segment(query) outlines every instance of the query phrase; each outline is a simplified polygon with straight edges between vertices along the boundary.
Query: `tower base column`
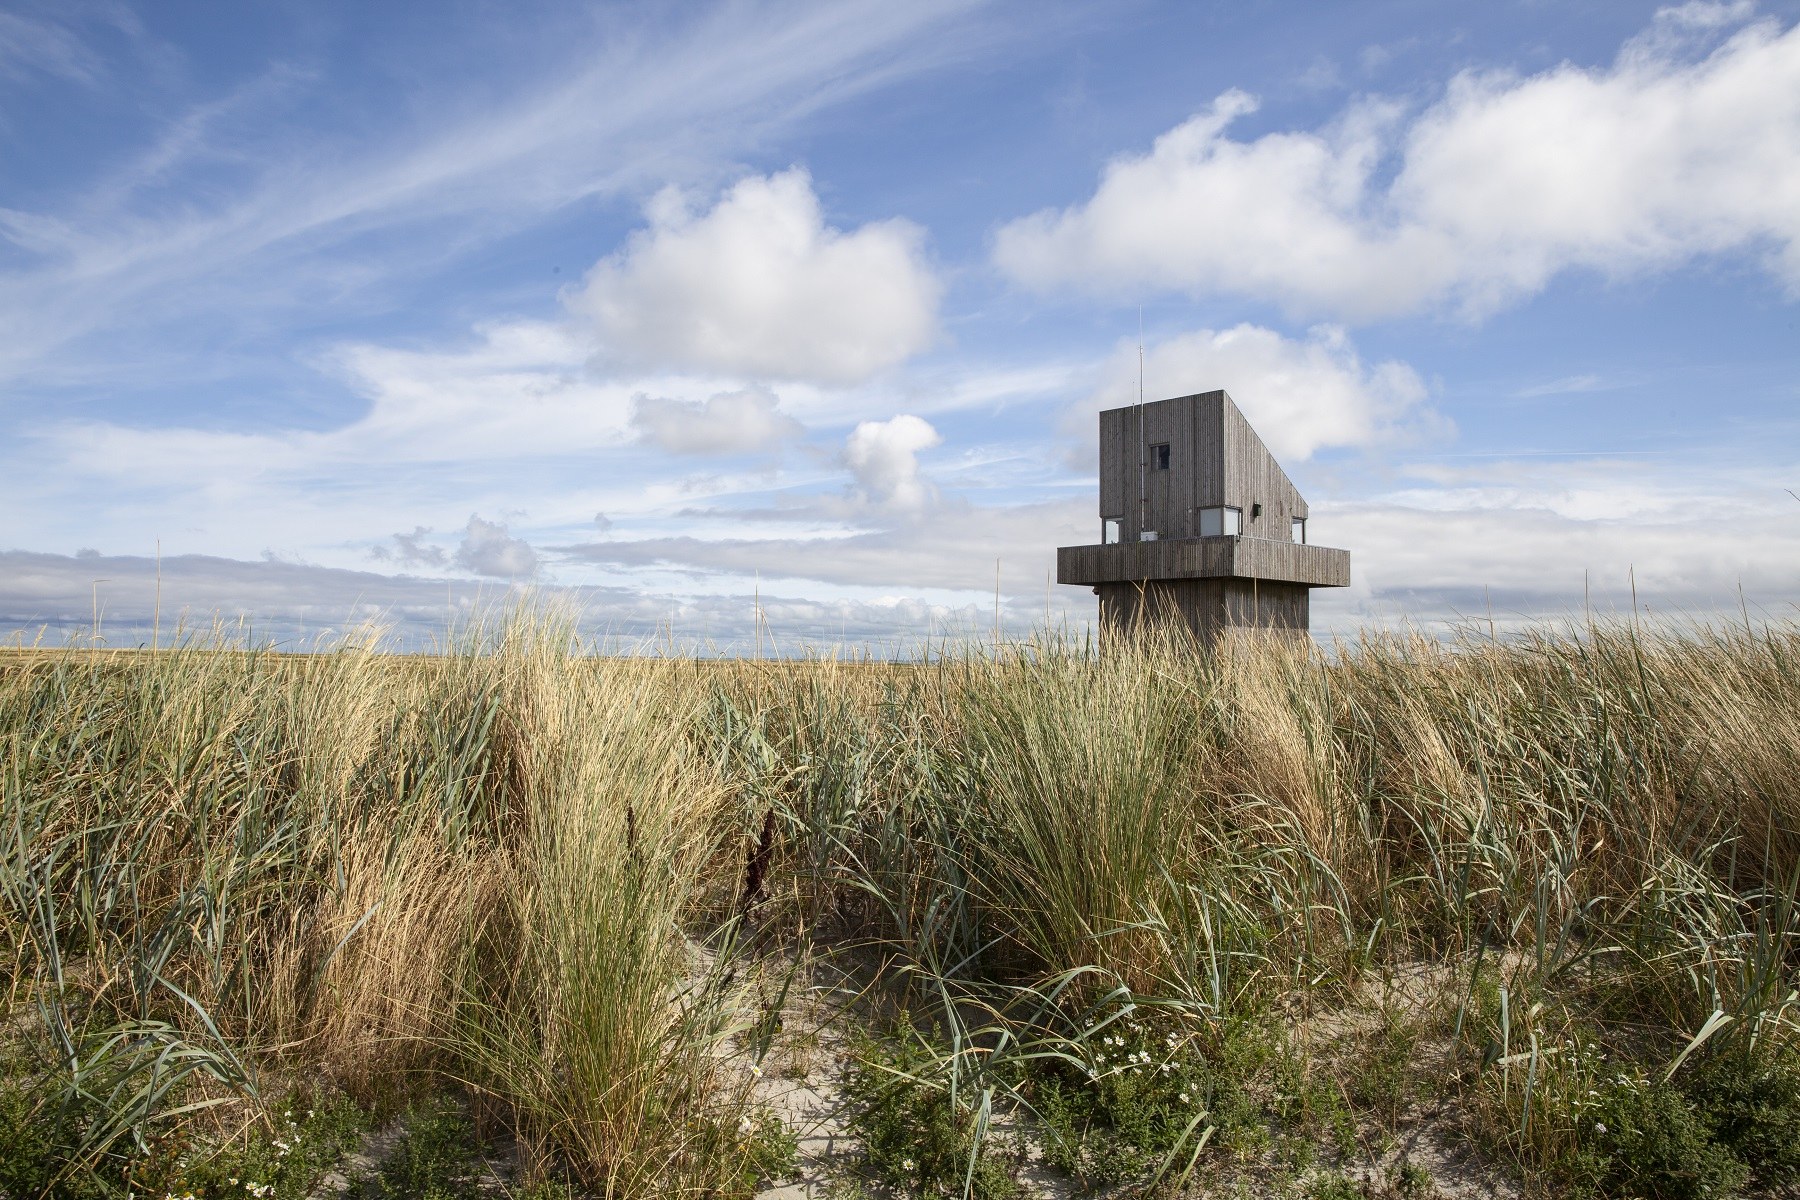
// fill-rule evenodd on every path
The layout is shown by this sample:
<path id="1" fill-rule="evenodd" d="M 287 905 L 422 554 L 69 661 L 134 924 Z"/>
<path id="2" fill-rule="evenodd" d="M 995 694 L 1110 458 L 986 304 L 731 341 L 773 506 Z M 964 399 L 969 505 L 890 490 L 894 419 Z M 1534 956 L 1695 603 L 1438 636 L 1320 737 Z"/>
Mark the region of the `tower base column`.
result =
<path id="1" fill-rule="evenodd" d="M 1103 640 L 1111 641 L 1152 625 L 1183 625 L 1202 645 L 1211 646 L 1223 631 L 1236 628 L 1263 629 L 1305 635 L 1309 628 L 1310 588 L 1303 584 L 1236 578 L 1204 578 L 1099 583 L 1096 587 Z"/>

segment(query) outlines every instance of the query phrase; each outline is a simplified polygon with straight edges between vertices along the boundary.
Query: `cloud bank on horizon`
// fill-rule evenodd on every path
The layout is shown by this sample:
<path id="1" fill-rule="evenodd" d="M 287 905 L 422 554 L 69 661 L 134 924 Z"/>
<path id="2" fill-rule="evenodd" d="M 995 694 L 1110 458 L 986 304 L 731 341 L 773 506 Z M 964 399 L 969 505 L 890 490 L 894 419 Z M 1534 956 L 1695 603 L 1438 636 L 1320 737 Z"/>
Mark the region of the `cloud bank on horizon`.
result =
<path id="1" fill-rule="evenodd" d="M 197 6 L 25 6 L 0 25 L 0 136 L 13 166 L 0 186 L 0 508 L 0 633 L 140 640 L 153 619 L 244 615 L 287 640 L 385 618 L 419 642 L 515 586 L 575 598 L 595 629 L 740 648 L 762 619 L 796 644 L 909 643 L 950 632 L 1091 621 L 1092 596 L 1048 583 L 1056 545 L 1095 540 L 1094 413 L 1138 395 L 1157 397 L 1226 387 L 1310 498 L 1316 540 L 1353 549 L 1356 585 L 1315 595 L 1315 628 L 1330 636 L 1373 624 L 1542 619 L 1632 603 L 1683 615 L 1792 614 L 1800 575 L 1800 387 L 1800 13 L 1793 4 L 1620 5 L 1545 28 L 1526 3 L 1452 17 L 1425 3 L 1283 21 L 1225 6 L 935 3 L 767 3 L 601 14 L 544 0 L 524 23 L 471 4 L 449 20 L 373 17 L 349 4 L 216 23 Z"/>

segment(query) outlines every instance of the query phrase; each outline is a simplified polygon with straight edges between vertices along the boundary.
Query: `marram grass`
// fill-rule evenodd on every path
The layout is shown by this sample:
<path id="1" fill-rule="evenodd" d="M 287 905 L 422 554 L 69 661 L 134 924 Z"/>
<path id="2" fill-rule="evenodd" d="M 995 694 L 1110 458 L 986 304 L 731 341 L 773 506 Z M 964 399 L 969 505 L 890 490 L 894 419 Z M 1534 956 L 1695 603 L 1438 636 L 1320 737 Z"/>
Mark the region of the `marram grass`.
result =
<path id="1" fill-rule="evenodd" d="M 1309 1015 L 1348 1011 L 1397 971 L 1434 979 L 1453 1102 L 1490 1153 L 1551 1187 L 1646 1188 L 1600 1116 L 1734 1062 L 1757 1078 L 1793 1056 L 1800 885 L 1800 634 L 1792 628 L 1548 628 L 1509 640 L 1374 636 L 1336 651 L 1244 638 L 1208 655 L 1159 635 L 1102 658 L 1053 639 L 902 665 L 588 657 L 558 618 L 521 612 L 432 659 L 387 655 L 373 639 L 299 657 L 216 643 L 130 656 L 73 649 L 0 658 L 0 983 L 13 1094 L 48 1128 L 40 1191 L 140 1192 L 163 1160 L 228 1142 L 270 1114 L 275 1080 L 326 1079 L 373 1106 L 453 1087 L 514 1138 L 528 1170 L 604 1196 L 741 1194 L 753 1180 L 751 1061 L 762 1052 L 756 963 L 873 945 L 901 1002 L 937 1009 L 951 1088 L 1030 1110 L 1046 1063 L 1090 1063 L 1089 1035 L 1134 1005 L 1223 1063 L 1247 1021 L 1303 1038 Z M 1780 1186 L 1779 1161 L 1747 1148 L 1720 1180 Z M 1213 1114 L 1176 1140 L 1188 1168 L 1226 1118 Z"/>

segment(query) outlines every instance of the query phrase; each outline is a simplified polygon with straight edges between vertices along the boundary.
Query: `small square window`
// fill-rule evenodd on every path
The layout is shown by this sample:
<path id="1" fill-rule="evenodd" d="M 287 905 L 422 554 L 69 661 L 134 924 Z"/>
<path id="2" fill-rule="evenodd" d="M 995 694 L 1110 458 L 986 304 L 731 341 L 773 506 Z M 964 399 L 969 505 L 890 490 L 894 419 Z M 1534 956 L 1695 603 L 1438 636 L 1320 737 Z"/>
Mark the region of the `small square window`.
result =
<path id="1" fill-rule="evenodd" d="M 1226 535 L 1235 536 L 1241 534 L 1242 510 L 1236 507 L 1213 507 L 1200 509 L 1200 536 L 1209 537 Z"/>
<path id="2" fill-rule="evenodd" d="M 1170 466 L 1170 444 L 1166 443 L 1150 445 L 1150 464 L 1152 470 L 1168 470 Z"/>

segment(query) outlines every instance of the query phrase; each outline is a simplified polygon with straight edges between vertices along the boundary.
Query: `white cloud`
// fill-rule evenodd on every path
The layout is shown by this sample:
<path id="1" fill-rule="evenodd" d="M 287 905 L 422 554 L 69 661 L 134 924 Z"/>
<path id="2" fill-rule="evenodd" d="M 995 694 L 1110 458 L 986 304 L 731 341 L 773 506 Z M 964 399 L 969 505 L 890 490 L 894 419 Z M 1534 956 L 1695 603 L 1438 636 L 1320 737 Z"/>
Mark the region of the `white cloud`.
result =
<path id="1" fill-rule="evenodd" d="M 1559 378 L 1519 389 L 1513 393 L 1516 398 L 1528 398 L 1586 393 L 1606 390 L 1620 385 L 1594 373 L 1583 373 L 1577 375 Z"/>
<path id="2" fill-rule="evenodd" d="M 1783 471 L 1735 466 L 1727 470 L 1670 459 L 1638 459 L 1496 461 L 1474 466 L 1425 466 L 1408 471 L 1419 483 L 1360 499 L 1316 506 L 1316 541 L 1353 550 L 1353 588 L 1314 594 L 1329 624 L 1347 632 L 1366 619 L 1432 621 L 1485 613 L 1491 603 L 1503 622 L 1577 615 L 1587 597 L 1599 612 L 1629 611 L 1635 582 L 1638 602 L 1656 613 L 1730 619 L 1743 601 L 1754 612 L 1795 616 L 1792 599 L 1800 590 L 1799 506 L 1783 494 Z"/>
<path id="3" fill-rule="evenodd" d="M 25 78 L 34 72 L 43 72 L 88 86 L 98 85 L 103 72 L 100 60 L 71 30 L 62 25 L 34 19 L 15 12 L 0 11 L 0 80 Z"/>
<path id="4" fill-rule="evenodd" d="M 511 536 L 506 524 L 487 521 L 477 515 L 471 514 L 463 538 L 454 556 L 456 564 L 476 574 L 491 578 L 526 579 L 536 574 L 539 563 L 538 555 L 531 545 L 523 539 Z"/>
<path id="5" fill-rule="evenodd" d="M 915 415 L 902 414 L 886 421 L 865 421 L 857 424 L 846 440 L 842 457 L 864 495 L 875 502 L 901 508 L 919 508 L 934 494 L 930 484 L 921 476 L 917 456 L 919 452 L 939 445 L 943 438 L 930 423 Z"/>
<path id="6" fill-rule="evenodd" d="M 1314 327 L 1304 339 L 1292 339 L 1264 327 L 1245 324 L 1221 331 L 1203 329 L 1150 344 L 1145 349 L 1145 398 L 1156 399 L 1226 389 L 1279 460 L 1305 460 L 1322 448 L 1366 446 L 1400 436 L 1442 428 L 1445 423 L 1426 406 L 1427 387 L 1411 367 L 1395 359 L 1366 365 L 1343 330 L 1329 326 Z M 1079 437 L 1079 466 L 1092 468 L 1096 434 L 1093 413 L 1137 401 L 1136 347 L 1120 346 L 1103 375 L 1110 382 L 1071 415 L 1069 430 Z"/>
<path id="7" fill-rule="evenodd" d="M 702 402 L 641 395 L 634 399 L 631 421 L 640 438 L 675 454 L 719 455 L 746 454 L 771 450 L 804 434 L 803 426 L 780 410 L 778 398 L 766 389 L 752 388 L 715 394 Z"/>
<path id="8" fill-rule="evenodd" d="M 581 288 L 564 296 L 571 310 L 592 320 L 610 358 L 636 365 L 722 371 L 759 377 L 852 383 L 897 364 L 926 346 L 934 335 L 940 286 L 922 254 L 923 232 L 902 219 L 874 222 L 847 233 L 826 226 L 806 171 L 795 169 L 777 175 L 742 179 L 708 212 L 696 213 L 682 194 L 666 189 L 649 206 L 650 227 L 634 235 L 624 249 L 593 267 Z"/>
<path id="9" fill-rule="evenodd" d="M 0 377 L 90 378 L 106 372 L 141 383 L 148 362 L 178 380 L 190 377 L 196 357 L 185 343 L 238 322 L 264 328 L 271 317 L 328 306 L 337 313 L 394 311 L 396 284 L 410 288 L 451 263 L 594 196 L 627 193 L 676 177 L 704 176 L 820 110 L 935 69 L 1002 39 L 1008 30 L 968 0 L 927 0 L 905 5 L 859 0 L 826 6 L 777 0 L 667 12 L 660 6 L 546 15 L 529 27 L 495 13 L 513 50 L 535 38 L 528 73 L 490 86 L 445 74 L 421 94 L 414 77 L 364 100 L 391 111 L 375 137 L 365 121 L 319 124 L 313 99 L 340 95 L 347 81 L 327 73 L 300 78 L 280 62 L 225 97 L 200 97 L 172 119 L 178 135 L 168 145 L 129 148 L 79 174 L 92 189 L 54 197 L 41 211 L 0 213 L 0 241 L 19 237 L 28 253 L 0 266 Z M 83 52 L 14 21 L 0 32 L 0 80 L 22 60 L 75 78 L 90 68 Z M 193 186 L 186 203 L 170 203 L 147 185 Z M 144 100 L 136 91 L 114 89 L 134 119 Z M 221 103 L 240 108 L 223 129 L 212 119 Z M 459 32 L 477 41 L 489 31 L 467 21 Z"/>
<path id="10" fill-rule="evenodd" d="M 429 580 L 289 563 L 201 556 L 84 558 L 0 550 L 0 641 L 53 644 L 70 635 L 84 638 L 92 632 L 96 593 L 106 645 L 174 644 L 178 630 L 204 638 L 209 627 L 231 637 L 300 648 L 331 645 L 333 636 L 351 630 L 386 629 L 397 646 L 442 650 L 446 628 L 495 630 L 519 594 L 477 581 Z M 798 653 L 845 644 L 884 654 L 917 655 L 923 648 L 940 649 L 945 632 L 972 631 L 987 637 L 992 606 L 985 602 L 923 600 L 911 595 L 868 598 L 785 595 L 768 587 L 689 595 L 641 588 L 533 585 L 530 602 L 576 613 L 579 630 L 602 650 L 665 652 L 708 654 Z M 1008 632 L 1022 635 L 1043 619 L 1042 594 L 1005 605 Z"/>
<path id="11" fill-rule="evenodd" d="M 448 559 L 443 548 L 427 541 L 432 532 L 427 526 L 416 526 L 411 534 L 397 533 L 391 536 L 392 546 L 382 542 L 371 548 L 370 556 L 378 561 L 395 562 L 403 566 L 443 567 Z"/>
<path id="12" fill-rule="evenodd" d="M 1475 318 L 1540 291 L 1560 272 L 1582 268 L 1613 277 L 1669 268 L 1702 256 L 1731 252 L 1757 253 L 1791 292 L 1800 295 L 1800 32 L 1767 19 L 1739 30 L 1707 53 L 1699 44 L 1748 10 L 1692 3 L 1663 13 L 1604 70 L 1565 64 L 1526 78 L 1504 71 L 1462 72 L 1437 102 L 1410 119 L 1391 103 L 1360 101 L 1321 130 L 1277 132 L 1244 142 L 1227 136 L 1230 125 L 1257 107 L 1254 98 L 1235 90 L 1156 140 L 1148 154 L 1123 156 L 1108 165 L 1091 200 L 1063 211 L 1042 211 L 1001 228 L 993 251 L 1000 266 L 1026 285 L 1121 291 L 1148 287 L 1193 293 L 1226 292 L 1266 298 L 1295 311 L 1370 320 L 1451 303 Z"/>

